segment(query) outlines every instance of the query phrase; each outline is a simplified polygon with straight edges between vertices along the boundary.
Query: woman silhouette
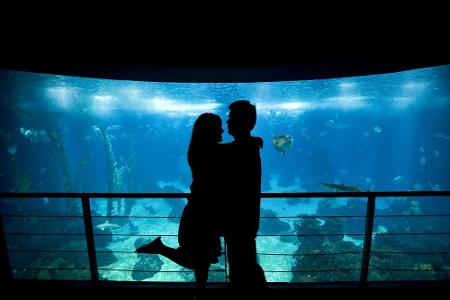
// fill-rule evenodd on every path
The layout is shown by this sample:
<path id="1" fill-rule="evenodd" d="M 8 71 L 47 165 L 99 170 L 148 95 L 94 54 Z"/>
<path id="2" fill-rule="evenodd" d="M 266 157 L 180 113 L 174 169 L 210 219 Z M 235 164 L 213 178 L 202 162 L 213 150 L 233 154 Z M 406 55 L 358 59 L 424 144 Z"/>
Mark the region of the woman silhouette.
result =
<path id="1" fill-rule="evenodd" d="M 199 116 L 194 125 L 188 152 L 188 162 L 192 172 L 191 196 L 183 211 L 178 232 L 179 248 L 172 248 L 163 244 L 160 237 L 147 244 L 136 249 L 136 253 L 160 254 L 186 268 L 194 269 L 197 288 L 205 288 L 211 263 L 217 263 L 221 248 L 219 224 L 213 213 L 217 213 L 217 208 L 214 209 L 214 193 L 217 193 L 220 181 L 219 177 L 218 156 L 218 146 L 222 139 L 222 121 L 219 116 L 211 113 L 204 113 Z"/>

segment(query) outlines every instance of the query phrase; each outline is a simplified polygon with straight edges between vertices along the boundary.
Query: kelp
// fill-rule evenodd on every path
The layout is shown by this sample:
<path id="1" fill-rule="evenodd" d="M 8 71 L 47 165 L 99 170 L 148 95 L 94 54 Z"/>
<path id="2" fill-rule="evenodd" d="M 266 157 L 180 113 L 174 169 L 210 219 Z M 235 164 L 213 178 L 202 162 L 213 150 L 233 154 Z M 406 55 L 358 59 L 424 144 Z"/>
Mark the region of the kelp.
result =
<path id="1" fill-rule="evenodd" d="M 129 161 L 127 171 L 126 184 L 128 192 L 129 191 L 134 191 L 135 189 L 135 175 L 137 164 L 137 156 L 136 139 L 135 134 L 130 135 L 129 152 Z M 124 214 L 128 216 L 131 212 L 132 208 L 136 202 L 136 200 L 131 198 L 125 200 L 125 205 Z"/>
<path id="2" fill-rule="evenodd" d="M 107 186 L 107 192 L 110 193 L 120 192 L 123 182 L 122 178 L 125 171 L 125 166 L 119 166 L 114 153 L 112 145 L 111 138 L 106 129 L 102 126 L 95 126 L 96 130 L 100 136 L 103 142 L 105 149 L 106 174 Z M 107 198 L 107 209 L 106 214 L 109 218 L 114 212 L 114 201 L 116 204 L 116 208 L 117 214 L 121 212 L 121 199 L 113 199 Z"/>

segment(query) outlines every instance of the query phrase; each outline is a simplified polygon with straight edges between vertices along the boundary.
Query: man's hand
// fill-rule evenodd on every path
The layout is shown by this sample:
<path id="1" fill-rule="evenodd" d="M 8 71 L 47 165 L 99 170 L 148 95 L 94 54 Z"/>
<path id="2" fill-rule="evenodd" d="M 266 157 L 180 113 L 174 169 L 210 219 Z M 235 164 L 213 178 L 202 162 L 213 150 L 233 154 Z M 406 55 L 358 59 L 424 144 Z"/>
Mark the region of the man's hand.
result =
<path id="1" fill-rule="evenodd" d="M 260 137 L 251 137 L 251 140 L 255 143 L 261 148 L 263 148 L 263 139 Z"/>

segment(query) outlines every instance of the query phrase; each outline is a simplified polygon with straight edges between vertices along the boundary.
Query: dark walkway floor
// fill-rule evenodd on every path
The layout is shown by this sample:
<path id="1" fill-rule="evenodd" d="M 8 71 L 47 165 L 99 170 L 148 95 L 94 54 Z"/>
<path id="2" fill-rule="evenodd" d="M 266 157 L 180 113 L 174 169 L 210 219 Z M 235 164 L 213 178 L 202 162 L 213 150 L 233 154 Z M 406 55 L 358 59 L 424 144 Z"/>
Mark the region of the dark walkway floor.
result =
<path id="1" fill-rule="evenodd" d="M 450 290 L 450 282 L 412 282 L 396 283 L 388 282 L 384 283 L 370 284 L 365 288 L 361 288 L 355 283 L 307 284 L 271 284 L 269 289 L 261 292 L 249 291 L 232 291 L 223 284 L 212 284 L 199 296 L 193 285 L 189 283 L 164 283 L 158 284 L 137 282 L 139 283 L 103 282 L 98 286 L 93 287 L 89 282 L 22 281 L 1 285 L 0 299 L 20 299 L 26 295 L 27 299 L 36 299 L 41 298 L 46 299 L 77 299 L 81 300 L 94 299 L 108 300 L 113 299 L 133 300 L 170 299 L 228 299 L 237 300 L 242 298 L 247 299 L 301 299 L 314 300 L 319 298 L 332 299 L 341 298 L 345 300 L 350 299 L 367 299 L 372 296 L 379 297 L 391 296 L 396 294 L 404 299 L 422 294 L 427 297 L 438 295 L 436 289 L 446 289 L 445 294 Z"/>

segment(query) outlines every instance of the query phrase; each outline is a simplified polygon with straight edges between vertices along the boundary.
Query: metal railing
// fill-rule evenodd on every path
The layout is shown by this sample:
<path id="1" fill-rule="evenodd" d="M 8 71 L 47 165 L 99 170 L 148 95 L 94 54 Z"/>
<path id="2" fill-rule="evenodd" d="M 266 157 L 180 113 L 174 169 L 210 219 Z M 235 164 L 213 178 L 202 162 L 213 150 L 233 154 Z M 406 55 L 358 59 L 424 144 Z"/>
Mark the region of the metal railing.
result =
<path id="1" fill-rule="evenodd" d="M 406 254 L 416 255 L 439 254 L 450 254 L 446 251 L 436 252 L 406 252 L 384 251 L 372 251 L 373 229 L 377 197 L 419 197 L 430 196 L 434 197 L 445 196 L 450 196 L 450 191 L 409 191 L 405 192 L 360 192 L 318 193 L 262 193 L 260 198 L 367 198 L 366 216 L 325 216 L 347 218 L 356 217 L 365 218 L 365 224 L 364 233 L 353 233 L 301 234 L 301 236 L 310 236 L 355 235 L 364 236 L 362 252 L 352 252 L 288 254 L 278 253 L 259 253 L 259 255 L 290 255 L 294 256 L 299 255 L 305 256 L 312 255 L 316 256 L 329 255 L 361 254 L 361 269 L 354 268 L 335 270 L 318 270 L 278 271 L 264 270 L 268 272 L 336 272 L 359 271 L 359 285 L 362 287 L 366 286 L 368 279 L 370 257 L 372 253 L 383 254 Z M 102 235 L 94 233 L 90 203 L 90 199 L 104 198 L 108 199 L 127 198 L 137 198 L 141 199 L 152 198 L 188 198 L 190 193 L 0 193 L 0 199 L 23 198 L 76 198 L 81 199 L 82 209 L 82 216 L 84 223 L 87 250 L 80 250 L 80 252 L 87 252 L 88 256 L 91 282 L 96 285 L 99 281 L 99 270 L 106 270 L 98 267 L 96 253 L 102 253 L 101 249 L 96 251 L 94 235 Z M 0 215 L 0 255 L 1 271 L 0 275 L 3 281 L 8 282 L 13 280 L 13 276 L 9 256 L 9 252 L 5 236 L 12 233 L 5 232 L 2 217 L 3 211 Z M 450 215 L 430 214 L 426 215 L 415 215 L 415 217 L 429 217 L 448 216 Z M 287 234 L 262 234 L 259 236 L 300 236 Z M 388 233 L 392 235 L 399 235 L 406 234 L 411 235 L 424 233 L 407 232 L 409 233 Z M 319 218 L 320 216 L 312 215 L 310 216 L 298 216 L 290 218 Z M 412 215 L 389 215 L 389 217 L 406 217 Z M 428 233 L 429 234 L 450 234 L 449 232 Z M 227 274 L 227 264 L 225 260 L 225 274 Z M 114 252 L 133 253 L 129 251 L 116 251 Z M 117 269 L 116 271 L 131 271 L 129 270 Z M 37 218 L 46 216 L 27 216 Z M 390 271 L 409 271 L 391 269 Z M 414 268 L 410 271 L 419 271 Z M 70 252 L 78 252 L 71 250 L 66 250 Z M 136 235 L 140 236 L 151 236 L 149 235 Z M 385 217 L 381 215 L 376 217 Z M 24 252 L 33 252 L 29 250 Z"/>

